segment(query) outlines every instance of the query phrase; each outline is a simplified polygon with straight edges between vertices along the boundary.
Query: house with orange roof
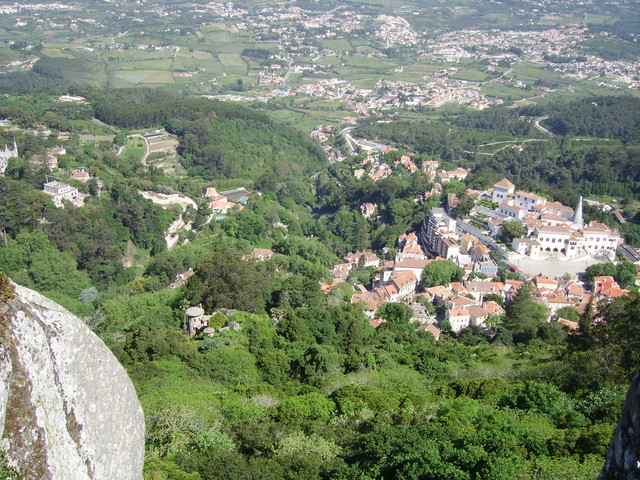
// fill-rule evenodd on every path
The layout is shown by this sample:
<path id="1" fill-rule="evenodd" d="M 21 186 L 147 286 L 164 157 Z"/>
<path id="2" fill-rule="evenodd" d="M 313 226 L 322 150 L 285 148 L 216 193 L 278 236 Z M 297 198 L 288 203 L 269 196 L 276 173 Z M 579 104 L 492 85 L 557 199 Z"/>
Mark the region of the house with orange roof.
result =
<path id="1" fill-rule="evenodd" d="M 520 281 L 512 279 L 506 279 L 504 283 L 505 283 L 505 291 L 508 292 L 512 289 L 518 290 L 518 289 L 525 283 Z"/>
<path id="2" fill-rule="evenodd" d="M 208 204 L 209 208 L 215 213 L 225 214 L 231 209 L 235 207 L 243 208 L 241 207 L 243 206 L 229 201 L 227 197 L 218 192 L 214 187 L 207 187 L 203 195 L 211 200 Z"/>
<path id="3" fill-rule="evenodd" d="M 533 212 L 536 208 L 543 205 L 547 202 L 546 198 L 537 195 L 532 193 L 521 191 L 515 192 L 515 198 L 514 205 L 523 209 L 529 211 Z"/>
<path id="4" fill-rule="evenodd" d="M 489 312 L 481 306 L 477 305 L 473 305 L 466 308 L 469 313 L 470 317 L 470 326 L 481 327 L 485 325 L 486 321 L 489 316 Z"/>
<path id="5" fill-rule="evenodd" d="M 497 302 L 493 301 L 483 302 L 483 306 L 490 316 L 491 315 L 497 315 L 504 314 L 505 312 L 504 308 L 500 306 Z"/>
<path id="6" fill-rule="evenodd" d="M 629 290 L 624 289 L 620 288 L 618 284 L 615 281 L 612 276 L 602 276 L 594 278 L 594 293 L 600 298 L 617 298 L 625 295 L 629 293 Z"/>
<path id="7" fill-rule="evenodd" d="M 375 313 L 378 308 L 383 302 L 380 298 L 378 294 L 374 292 L 369 292 L 365 293 L 356 293 L 352 295 L 351 299 L 351 303 L 354 304 L 361 303 L 363 306 L 363 311 L 366 316 L 371 319 L 375 318 Z"/>
<path id="8" fill-rule="evenodd" d="M 390 281 L 394 285 L 398 292 L 396 297 L 393 301 L 401 300 L 414 293 L 415 293 L 416 288 L 418 281 L 416 277 L 412 271 L 402 271 L 392 274 Z"/>
<path id="9" fill-rule="evenodd" d="M 471 306 L 475 305 L 479 305 L 479 302 L 463 296 L 458 295 L 446 301 L 446 307 L 449 309 L 465 309 Z"/>
<path id="10" fill-rule="evenodd" d="M 542 275 L 539 275 L 534 278 L 534 282 L 537 288 L 541 289 L 550 290 L 556 290 L 558 287 L 558 281 L 549 278 Z"/>
<path id="11" fill-rule="evenodd" d="M 377 205 L 373 203 L 364 203 L 360 205 L 360 210 L 362 215 L 366 218 L 370 218 L 374 214 L 377 209 Z"/>
<path id="12" fill-rule="evenodd" d="M 275 253 L 273 250 L 269 249 L 258 248 L 254 248 L 250 256 L 255 259 L 262 261 L 266 260 L 272 257 Z"/>
<path id="13" fill-rule="evenodd" d="M 577 331 L 579 327 L 579 322 L 572 321 L 561 318 L 557 320 L 559 324 L 566 326 L 570 332 Z"/>
<path id="14" fill-rule="evenodd" d="M 180 273 L 178 273 L 175 280 L 167 287 L 173 289 L 178 288 L 186 284 L 189 278 L 195 274 L 194 270 L 190 267 L 186 272 Z"/>
<path id="15" fill-rule="evenodd" d="M 497 211 L 501 214 L 520 221 L 526 219 L 529 213 L 526 209 L 515 205 L 509 205 L 502 203 L 504 204 L 500 204 Z"/>
<path id="16" fill-rule="evenodd" d="M 477 237 L 471 234 L 467 234 L 460 237 L 460 253 L 461 253 L 466 255 L 469 251 L 478 241 Z"/>
<path id="17" fill-rule="evenodd" d="M 422 172 L 429 176 L 429 177 L 433 179 L 439 167 L 439 162 L 437 161 L 425 161 L 424 163 L 423 161 L 421 168 Z"/>
<path id="18" fill-rule="evenodd" d="M 344 264 L 338 264 L 333 266 L 332 271 L 332 277 L 337 278 L 345 279 L 348 277 L 351 270 L 354 264 L 346 263 Z"/>
<path id="19" fill-rule="evenodd" d="M 467 295 L 469 292 L 465 285 L 459 282 L 451 282 L 447 284 L 446 283 L 445 287 L 456 295 Z"/>
<path id="20" fill-rule="evenodd" d="M 393 272 L 411 271 L 417 279 L 421 279 L 422 272 L 426 266 L 435 260 L 408 257 L 410 258 L 403 258 L 397 261 L 393 266 Z"/>
<path id="21" fill-rule="evenodd" d="M 423 331 L 431 333 L 437 342 L 439 339 L 441 334 L 441 330 L 434 325 L 432 324 L 422 324 L 416 328 L 416 331 Z"/>
<path id="22" fill-rule="evenodd" d="M 89 173 L 86 168 L 82 167 L 77 168 L 71 169 L 71 178 L 78 181 L 82 183 L 87 183 L 85 182 L 89 181 L 90 177 Z"/>
<path id="23" fill-rule="evenodd" d="M 564 307 L 573 307 L 574 301 L 568 298 L 561 292 L 553 292 L 550 294 L 546 295 L 546 302 L 551 315 L 555 315 L 558 310 Z"/>
<path id="24" fill-rule="evenodd" d="M 320 286 L 321 291 L 326 295 L 330 293 L 332 288 L 340 284 L 340 283 L 344 283 L 344 280 L 343 280 L 339 278 L 335 278 L 331 280 L 333 281 L 321 283 Z"/>
<path id="25" fill-rule="evenodd" d="M 577 282 L 573 281 L 566 284 L 565 291 L 567 297 L 576 300 L 581 300 L 585 294 L 585 293 L 581 286 Z"/>
<path id="26" fill-rule="evenodd" d="M 375 253 L 371 252 L 361 251 L 350 253 L 343 257 L 346 262 L 353 265 L 358 265 L 362 256 L 363 259 L 365 267 L 378 267 L 380 263 L 380 259 Z"/>
<path id="27" fill-rule="evenodd" d="M 446 301 L 455 296 L 455 294 L 448 289 L 443 286 L 436 286 L 434 287 L 430 287 L 426 289 L 427 295 L 431 298 L 433 303 L 437 305 L 444 305 Z"/>
<path id="28" fill-rule="evenodd" d="M 505 290 L 505 284 L 502 282 L 487 282 L 473 281 L 465 282 L 465 287 L 467 291 L 480 301 L 482 301 L 485 295 L 491 294 L 495 294 L 499 295 L 504 298 Z"/>
<path id="29" fill-rule="evenodd" d="M 376 329 L 382 324 L 387 322 L 387 320 L 382 318 L 374 318 L 376 319 L 371 319 L 369 320 L 369 324 L 375 329 Z"/>
<path id="30" fill-rule="evenodd" d="M 462 180 L 463 180 L 468 176 L 469 172 L 469 170 L 462 168 L 457 168 L 457 169 L 445 172 L 447 173 L 449 179 Z"/>

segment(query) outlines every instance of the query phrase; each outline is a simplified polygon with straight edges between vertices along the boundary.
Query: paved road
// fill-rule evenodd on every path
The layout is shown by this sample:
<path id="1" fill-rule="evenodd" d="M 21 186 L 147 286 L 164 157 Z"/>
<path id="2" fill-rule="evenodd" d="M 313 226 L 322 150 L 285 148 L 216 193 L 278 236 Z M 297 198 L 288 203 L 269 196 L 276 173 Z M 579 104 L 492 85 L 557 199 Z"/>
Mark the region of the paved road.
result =
<path id="1" fill-rule="evenodd" d="M 352 136 L 351 138 L 350 132 L 357 127 L 346 127 L 339 132 L 339 135 L 343 135 L 344 136 L 348 146 L 352 155 L 355 155 L 357 152 L 353 145 L 356 143 Z"/>
<path id="2" fill-rule="evenodd" d="M 535 123 L 534 121 L 534 126 L 541 131 L 550 135 L 551 136 L 555 136 L 555 134 L 554 134 L 542 126 L 541 127 L 540 122 L 545 120 L 549 118 L 548 116 L 544 116 L 536 119 Z"/>

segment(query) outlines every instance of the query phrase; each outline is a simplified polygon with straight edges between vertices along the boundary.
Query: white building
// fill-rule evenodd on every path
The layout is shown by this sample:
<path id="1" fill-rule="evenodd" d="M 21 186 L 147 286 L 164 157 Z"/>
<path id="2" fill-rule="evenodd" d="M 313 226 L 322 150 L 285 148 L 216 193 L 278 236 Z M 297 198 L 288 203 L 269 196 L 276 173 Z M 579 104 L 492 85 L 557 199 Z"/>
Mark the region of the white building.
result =
<path id="1" fill-rule="evenodd" d="M 493 186 L 492 198 L 492 202 L 503 203 L 505 199 L 508 195 L 512 195 L 515 189 L 515 185 L 505 178 Z"/>
<path id="2" fill-rule="evenodd" d="M 457 333 L 470 325 L 470 312 L 466 309 L 455 308 L 446 310 L 445 318 L 450 322 L 451 327 L 452 331 Z"/>
<path id="3" fill-rule="evenodd" d="M 498 213 L 505 215 L 514 219 L 522 221 L 522 220 L 526 219 L 528 215 L 528 211 L 525 209 L 514 205 L 500 204 L 498 208 Z"/>
<path id="4" fill-rule="evenodd" d="M 544 205 L 547 201 L 545 198 L 528 192 L 518 191 L 515 195 L 514 205 L 528 211 L 535 211 L 537 207 Z"/>
<path id="5" fill-rule="evenodd" d="M 4 174 L 8 166 L 9 159 L 18 157 L 18 152 L 17 147 L 15 141 L 12 149 L 5 145 L 1 151 L 0 149 L 0 176 L 4 176 Z"/>
<path id="6" fill-rule="evenodd" d="M 512 249 L 521 254 L 536 257 L 543 252 L 559 252 L 570 258 L 575 258 L 581 255 L 587 254 L 592 256 L 613 259 L 618 245 L 623 242 L 618 231 L 598 222 L 592 221 L 586 227 L 578 228 L 567 226 L 550 226 L 546 225 L 535 229 L 530 237 L 517 238 L 513 240 Z"/>
<path id="7" fill-rule="evenodd" d="M 64 199 L 76 205 L 78 204 L 79 198 L 78 189 L 68 184 L 54 180 L 43 185 L 43 192 L 50 195 L 55 206 L 59 208 L 64 208 L 63 201 Z"/>

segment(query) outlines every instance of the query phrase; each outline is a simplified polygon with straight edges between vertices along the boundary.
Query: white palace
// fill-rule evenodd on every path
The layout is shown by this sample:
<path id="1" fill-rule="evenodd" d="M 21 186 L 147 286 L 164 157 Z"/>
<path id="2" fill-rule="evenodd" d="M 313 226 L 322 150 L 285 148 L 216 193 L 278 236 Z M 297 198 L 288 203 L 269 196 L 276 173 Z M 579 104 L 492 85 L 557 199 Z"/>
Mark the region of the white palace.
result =
<path id="1" fill-rule="evenodd" d="M 0 151 L 0 176 L 4 176 L 4 174 L 8 166 L 9 159 L 18 157 L 18 152 L 17 147 L 15 141 L 12 149 L 5 145 Z"/>
<path id="2" fill-rule="evenodd" d="M 492 199 L 499 203 L 497 211 L 503 215 L 519 221 L 527 227 L 527 235 L 513 240 L 512 249 L 518 253 L 532 257 L 538 257 L 545 252 L 561 252 L 568 258 L 575 258 L 586 254 L 596 257 L 613 259 L 618 245 L 624 243 L 617 229 L 610 229 L 607 225 L 593 221 L 585 225 L 583 218 L 583 200 L 581 196 L 576 210 L 556 202 L 552 202 L 537 195 L 521 191 L 515 192 L 515 186 L 505 178 L 495 185 L 492 194 Z"/>

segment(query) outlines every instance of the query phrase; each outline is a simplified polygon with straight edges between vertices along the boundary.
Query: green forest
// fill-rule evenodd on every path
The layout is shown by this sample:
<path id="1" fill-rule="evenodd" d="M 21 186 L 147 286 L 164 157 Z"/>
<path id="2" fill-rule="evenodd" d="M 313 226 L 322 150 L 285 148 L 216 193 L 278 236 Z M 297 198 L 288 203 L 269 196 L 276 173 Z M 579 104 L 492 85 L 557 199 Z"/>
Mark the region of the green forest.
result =
<path id="1" fill-rule="evenodd" d="M 395 258 L 398 235 L 416 229 L 442 196 L 415 201 L 434 186 L 421 172 L 392 175 L 379 181 L 352 176 L 363 154 L 329 165 L 320 146 L 306 134 L 284 125 L 254 108 L 144 89 L 114 90 L 78 90 L 87 103 L 67 105 L 48 94 L 0 97 L 0 111 L 17 128 L 0 130 L 0 145 L 16 142 L 21 157 L 11 160 L 0 185 L 0 276 L 43 293 L 75 313 L 102 338 L 130 374 L 145 412 L 147 434 L 145 480 L 267 479 L 497 479 L 548 480 L 594 479 L 600 471 L 629 383 L 640 361 L 640 296 L 636 291 L 579 317 L 581 329 L 571 334 L 558 323 L 547 323 L 527 284 L 521 288 L 489 331 L 469 328 L 457 334 L 445 331 L 438 341 L 409 322 L 413 310 L 401 303 L 388 303 L 376 313 L 386 321 L 374 330 L 359 304 L 349 303 L 356 285 L 370 286 L 377 271 L 359 264 L 344 283 L 322 292 L 320 283 L 331 279 L 330 269 L 348 252 L 373 249 L 383 260 Z M 451 181 L 442 192 L 463 195 L 467 187 L 486 188 L 506 176 L 521 187 L 573 205 L 580 194 L 616 197 L 629 221 L 619 227 L 630 242 L 640 246 L 638 224 L 639 165 L 638 126 L 623 120 L 626 106 L 637 115 L 637 105 L 616 98 L 596 101 L 609 117 L 578 103 L 556 106 L 555 113 L 500 110 L 475 113 L 455 112 L 439 120 L 382 124 L 364 122 L 353 134 L 397 145 L 399 155 L 412 150 L 416 164 L 434 159 L 472 169 L 466 183 Z M 86 184 L 64 177 L 85 195 L 83 206 L 58 209 L 42 190 L 46 167 L 27 160 L 60 143 L 58 133 L 69 134 L 56 176 L 84 166 L 93 178 Z M 149 128 L 162 128 L 176 136 L 182 174 L 171 174 L 143 162 L 141 154 L 125 154 L 127 136 Z M 244 187 L 252 192 L 243 208 L 218 219 L 211 217 L 201 193 L 212 184 L 218 189 Z M 208 312 L 217 334 L 188 337 L 183 328 L 186 307 L 200 304 Z M 484 156 L 476 154 L 478 145 L 499 134 L 529 140 L 521 151 L 506 149 Z M 161 207 L 140 195 L 141 190 L 186 195 L 197 207 Z M 166 249 L 165 230 L 178 218 L 191 225 L 176 248 Z M 459 277 L 460 271 L 442 272 L 434 268 L 422 280 L 432 286 Z M 543 135 L 526 119 L 548 115 L 555 137 Z M 365 218 L 358 209 L 364 201 L 378 204 L 378 219 Z M 255 247 L 274 250 L 268 261 L 246 259 Z M 184 287 L 167 288 L 177 275 L 192 269 L 194 273 Z M 585 217 L 613 223 L 602 211 L 585 209 Z M 576 140 L 582 136 L 611 137 L 611 143 Z M 501 264 L 500 279 L 520 277 Z M 581 124 L 570 123 L 576 111 L 582 112 Z M 591 129 L 606 117 L 607 129 Z M 47 127 L 49 135 L 34 135 L 38 127 Z M 90 132 L 100 139 L 81 141 Z M 613 272 L 629 281 L 627 271 Z"/>

